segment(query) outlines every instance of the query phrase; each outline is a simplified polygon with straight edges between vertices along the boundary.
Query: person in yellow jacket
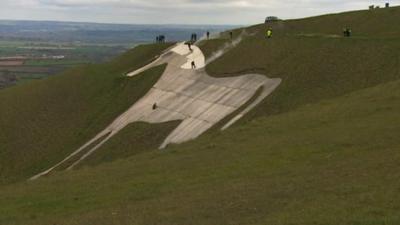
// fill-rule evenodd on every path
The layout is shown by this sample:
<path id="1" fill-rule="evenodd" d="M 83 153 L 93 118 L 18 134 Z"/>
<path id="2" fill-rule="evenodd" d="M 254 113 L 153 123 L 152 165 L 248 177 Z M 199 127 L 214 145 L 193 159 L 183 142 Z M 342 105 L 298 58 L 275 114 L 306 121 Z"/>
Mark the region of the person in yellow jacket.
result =
<path id="1" fill-rule="evenodd" d="M 272 36 L 272 28 L 269 28 L 266 33 L 267 34 L 267 38 L 271 38 Z"/>

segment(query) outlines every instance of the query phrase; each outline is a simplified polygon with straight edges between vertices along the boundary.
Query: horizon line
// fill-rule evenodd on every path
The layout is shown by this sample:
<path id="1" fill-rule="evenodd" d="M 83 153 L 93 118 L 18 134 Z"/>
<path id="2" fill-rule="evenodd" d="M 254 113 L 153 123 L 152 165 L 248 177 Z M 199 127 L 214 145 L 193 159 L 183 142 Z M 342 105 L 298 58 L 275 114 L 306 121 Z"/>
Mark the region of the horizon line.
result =
<path id="1" fill-rule="evenodd" d="M 160 24 L 154 23 L 129 23 L 109 22 L 101 22 L 81 21 L 57 20 L 47 19 L 42 19 L 44 20 L 38 19 L 6 19 L 0 18 L 0 23 L 1 21 L 20 22 L 43 22 L 64 23 L 90 24 L 109 25 L 136 25 L 141 26 L 139 25 L 147 26 L 151 25 L 156 26 L 245 26 L 254 25 L 252 24 L 205 24 L 189 23 L 185 24 L 173 23 L 158 23 Z"/>

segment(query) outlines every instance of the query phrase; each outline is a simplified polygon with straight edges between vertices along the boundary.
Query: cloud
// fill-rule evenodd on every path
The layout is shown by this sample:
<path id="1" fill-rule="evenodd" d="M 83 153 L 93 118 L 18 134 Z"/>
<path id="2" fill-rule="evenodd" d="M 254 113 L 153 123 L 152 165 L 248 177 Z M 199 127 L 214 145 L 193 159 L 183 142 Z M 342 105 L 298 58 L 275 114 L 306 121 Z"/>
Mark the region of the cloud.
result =
<path id="1" fill-rule="evenodd" d="M 265 16 L 274 15 L 284 18 L 295 18 L 316 15 L 330 12 L 334 12 L 357 9 L 366 9 L 369 4 L 378 4 L 382 5 L 387 1 L 383 0 L 351 0 L 274 0 L 1 0 L 0 16 L 4 19 L 35 19 L 104 22 L 127 23 L 185 23 L 208 24 L 251 24 L 261 22 Z M 400 4 L 400 0 L 391 0 L 391 4 Z"/>

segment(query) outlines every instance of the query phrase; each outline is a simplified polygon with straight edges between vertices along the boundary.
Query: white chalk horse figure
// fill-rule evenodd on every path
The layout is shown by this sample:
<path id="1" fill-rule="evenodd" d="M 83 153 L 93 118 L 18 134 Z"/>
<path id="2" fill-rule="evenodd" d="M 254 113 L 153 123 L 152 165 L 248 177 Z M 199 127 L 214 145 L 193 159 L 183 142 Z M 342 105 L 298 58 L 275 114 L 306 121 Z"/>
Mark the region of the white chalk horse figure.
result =
<path id="1" fill-rule="evenodd" d="M 256 106 L 274 90 L 278 87 L 282 79 L 270 79 L 263 75 L 251 74 L 241 76 L 222 78 L 212 78 L 205 71 L 205 58 L 199 47 L 193 46 L 191 51 L 184 43 L 180 43 L 166 51 L 152 63 L 128 74 L 131 78 L 150 68 L 167 63 L 167 66 L 162 76 L 149 92 L 115 120 L 105 129 L 62 161 L 53 167 L 31 178 L 34 179 L 47 174 L 90 146 L 92 148 L 67 168 L 71 169 L 93 153 L 106 142 L 130 123 L 137 122 L 159 123 L 178 120 L 183 121 L 167 137 L 161 145 L 160 149 L 164 148 L 171 143 L 182 143 L 196 138 L 224 118 L 237 110 L 251 99 L 261 87 L 261 91 L 256 98 L 249 105 L 223 126 L 222 130 L 227 128 Z M 192 62 L 196 64 L 196 69 L 192 69 Z"/>

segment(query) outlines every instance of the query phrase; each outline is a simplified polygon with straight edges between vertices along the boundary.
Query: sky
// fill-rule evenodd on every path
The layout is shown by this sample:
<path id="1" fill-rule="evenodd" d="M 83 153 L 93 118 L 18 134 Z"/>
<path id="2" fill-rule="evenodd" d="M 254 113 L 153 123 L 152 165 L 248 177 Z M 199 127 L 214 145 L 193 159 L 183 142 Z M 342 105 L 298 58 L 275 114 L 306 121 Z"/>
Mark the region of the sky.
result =
<path id="1" fill-rule="evenodd" d="M 245 25 L 261 23 L 266 16 L 277 16 L 284 19 L 299 18 L 330 13 L 361 9 L 367 9 L 369 5 L 375 4 L 383 6 L 387 1 L 392 5 L 400 5 L 400 0 L 0 0 L 0 19 L 17 20 L 42 20 L 65 21 L 134 24 L 224 24 Z"/>

